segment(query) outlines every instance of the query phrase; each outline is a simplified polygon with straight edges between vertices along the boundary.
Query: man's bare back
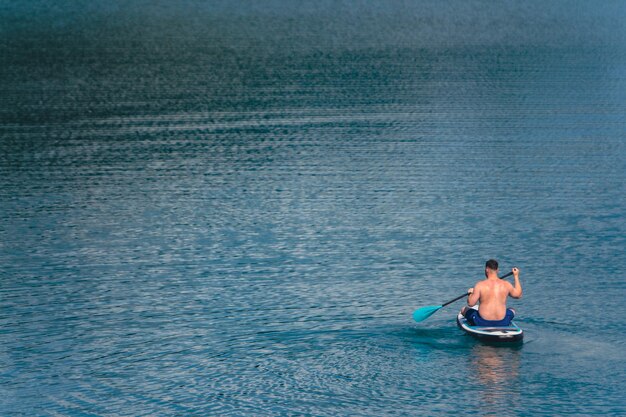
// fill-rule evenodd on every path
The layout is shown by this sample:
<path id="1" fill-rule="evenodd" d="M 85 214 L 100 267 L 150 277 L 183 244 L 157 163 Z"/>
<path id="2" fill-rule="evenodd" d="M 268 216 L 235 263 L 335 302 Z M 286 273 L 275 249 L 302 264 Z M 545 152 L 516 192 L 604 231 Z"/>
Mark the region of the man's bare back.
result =
<path id="1" fill-rule="evenodd" d="M 493 321 L 502 320 L 506 314 L 506 301 L 508 296 L 515 298 L 521 298 L 522 294 L 522 288 L 519 279 L 519 268 L 512 268 L 515 282 L 515 286 L 506 281 L 502 280 L 498 277 L 498 269 L 492 269 L 487 266 L 485 270 L 486 279 L 478 282 L 474 287 L 469 289 L 468 304 L 471 307 L 479 303 L 479 314 L 482 319 Z"/>

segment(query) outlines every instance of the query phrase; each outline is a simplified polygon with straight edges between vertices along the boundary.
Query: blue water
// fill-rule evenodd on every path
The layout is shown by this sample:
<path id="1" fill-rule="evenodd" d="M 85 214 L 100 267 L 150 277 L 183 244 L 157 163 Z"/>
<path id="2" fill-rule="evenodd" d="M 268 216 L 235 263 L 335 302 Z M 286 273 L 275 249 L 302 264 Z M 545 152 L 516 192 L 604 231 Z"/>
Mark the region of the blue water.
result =
<path id="1" fill-rule="evenodd" d="M 626 7 L 623 2 L 426 2 L 156 1 L 116 2 L 16 2 L 0 5 L 0 391 L 1 416 L 275 416 L 492 415 L 496 416 L 626 415 L 624 298 L 626 262 Z M 485 259 L 498 258 L 503 272 L 520 266 L 525 298 L 511 302 L 526 336 L 521 348 L 483 346 L 456 329 L 454 318 L 462 302 L 446 307 L 419 325 L 411 320 L 413 309 L 454 299 L 481 278 Z"/>

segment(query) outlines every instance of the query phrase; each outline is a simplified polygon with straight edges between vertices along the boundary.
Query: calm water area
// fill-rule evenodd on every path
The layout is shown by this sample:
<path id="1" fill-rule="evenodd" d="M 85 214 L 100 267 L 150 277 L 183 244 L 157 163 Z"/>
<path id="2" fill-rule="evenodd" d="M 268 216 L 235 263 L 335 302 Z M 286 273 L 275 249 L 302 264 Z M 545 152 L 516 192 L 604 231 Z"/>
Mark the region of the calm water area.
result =
<path id="1" fill-rule="evenodd" d="M 29 1 L 0 3 L 0 416 L 407 416 L 480 415 L 489 416 L 626 415 L 626 323 L 626 3 L 567 1 L 205 1 Z M 525 297 L 510 302 L 525 333 L 524 344 L 515 348 L 486 346 L 461 333 L 454 322 L 461 300 L 418 324 L 410 317 L 416 308 L 450 301 L 482 278 L 484 261 L 498 258 L 502 273 L 519 266 Z"/>

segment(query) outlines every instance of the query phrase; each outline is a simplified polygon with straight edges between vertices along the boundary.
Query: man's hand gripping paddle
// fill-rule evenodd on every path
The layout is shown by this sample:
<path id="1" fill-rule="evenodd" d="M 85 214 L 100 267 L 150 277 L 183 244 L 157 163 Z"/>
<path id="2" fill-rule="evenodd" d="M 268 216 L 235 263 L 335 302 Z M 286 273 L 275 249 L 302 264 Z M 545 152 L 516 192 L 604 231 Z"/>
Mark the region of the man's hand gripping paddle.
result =
<path id="1" fill-rule="evenodd" d="M 426 306 L 415 310 L 413 314 L 413 318 L 416 322 L 420 322 L 426 319 L 432 315 L 440 309 L 470 294 L 469 293 L 465 293 L 441 305 L 437 306 Z M 499 278 L 503 279 L 513 274 L 513 272 L 510 272 Z"/>

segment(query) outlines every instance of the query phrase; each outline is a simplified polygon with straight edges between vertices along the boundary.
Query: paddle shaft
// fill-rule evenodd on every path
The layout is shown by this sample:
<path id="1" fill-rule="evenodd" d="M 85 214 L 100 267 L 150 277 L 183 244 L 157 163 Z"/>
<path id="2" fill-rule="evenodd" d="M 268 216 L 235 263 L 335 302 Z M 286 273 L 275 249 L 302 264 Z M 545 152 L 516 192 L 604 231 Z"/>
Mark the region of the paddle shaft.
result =
<path id="1" fill-rule="evenodd" d="M 454 299 L 447 302 L 440 307 L 444 307 L 466 296 L 470 294 L 468 293 L 464 293 L 466 294 L 463 294 L 458 297 L 454 298 Z M 502 279 L 503 279 L 513 274 L 513 272 L 510 272 L 499 278 Z"/>
<path id="2" fill-rule="evenodd" d="M 462 294 L 461 296 L 454 298 L 454 299 L 447 302 L 440 307 L 444 307 L 468 295 L 469 295 L 469 291 L 468 293 Z"/>

